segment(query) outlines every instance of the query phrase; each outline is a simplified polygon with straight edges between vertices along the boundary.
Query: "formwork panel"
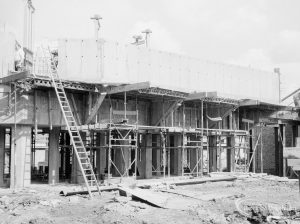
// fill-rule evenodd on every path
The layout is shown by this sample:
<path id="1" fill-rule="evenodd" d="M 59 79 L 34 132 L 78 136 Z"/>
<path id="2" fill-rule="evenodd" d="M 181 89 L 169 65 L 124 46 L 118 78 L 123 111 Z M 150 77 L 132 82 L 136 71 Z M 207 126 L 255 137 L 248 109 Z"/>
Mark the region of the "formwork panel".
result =
<path id="1" fill-rule="evenodd" d="M 278 103 L 278 76 L 273 73 L 257 70 L 251 68 L 231 65 L 195 59 L 185 56 L 148 49 L 143 46 L 122 45 L 114 42 L 100 40 L 97 47 L 96 40 L 61 40 L 59 46 L 59 71 L 62 78 L 66 79 L 92 83 L 132 83 L 148 81 L 154 86 L 180 91 L 191 92 L 195 92 L 209 91 L 216 92 L 225 97 L 229 97 L 235 99 L 254 99 L 270 103 Z"/>

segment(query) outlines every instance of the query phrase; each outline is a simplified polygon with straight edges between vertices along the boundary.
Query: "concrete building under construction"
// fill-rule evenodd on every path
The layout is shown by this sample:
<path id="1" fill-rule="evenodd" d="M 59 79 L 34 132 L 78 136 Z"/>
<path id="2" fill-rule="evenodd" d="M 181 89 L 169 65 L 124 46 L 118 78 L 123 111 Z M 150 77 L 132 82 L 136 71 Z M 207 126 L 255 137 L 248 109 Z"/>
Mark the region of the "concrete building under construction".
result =
<path id="1" fill-rule="evenodd" d="M 15 68 L 16 39 L 3 31 L 0 35 L 1 52 L 0 57 L 0 109 L 0 187 L 26 187 L 33 183 L 43 183 L 56 184 L 60 182 L 84 184 L 88 186 L 98 186 L 102 182 L 121 181 L 126 178 L 140 179 L 163 178 L 174 176 L 186 176 L 201 177 L 211 172 L 256 172 L 267 173 L 283 176 L 288 171 L 283 155 L 283 148 L 296 146 L 300 134 L 298 108 L 280 105 L 280 82 L 278 73 L 261 71 L 250 68 L 205 61 L 171 53 L 156 51 L 144 46 L 124 45 L 100 39 L 72 39 L 58 40 L 55 45 L 41 47 L 33 53 L 31 48 L 24 48 L 25 56 L 23 66 L 21 70 Z"/>

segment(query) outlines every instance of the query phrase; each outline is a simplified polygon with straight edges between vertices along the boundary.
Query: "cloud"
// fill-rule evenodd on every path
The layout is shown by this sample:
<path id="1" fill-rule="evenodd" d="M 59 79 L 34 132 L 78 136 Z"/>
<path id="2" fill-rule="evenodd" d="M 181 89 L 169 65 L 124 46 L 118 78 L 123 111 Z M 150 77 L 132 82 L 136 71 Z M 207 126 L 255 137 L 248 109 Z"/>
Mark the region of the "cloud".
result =
<path id="1" fill-rule="evenodd" d="M 299 62 L 300 60 L 300 30 L 283 30 L 278 33 L 278 35 L 274 37 L 272 42 L 271 43 L 271 47 L 270 51 L 274 62 L 279 63 L 288 62 L 286 63 Z"/>

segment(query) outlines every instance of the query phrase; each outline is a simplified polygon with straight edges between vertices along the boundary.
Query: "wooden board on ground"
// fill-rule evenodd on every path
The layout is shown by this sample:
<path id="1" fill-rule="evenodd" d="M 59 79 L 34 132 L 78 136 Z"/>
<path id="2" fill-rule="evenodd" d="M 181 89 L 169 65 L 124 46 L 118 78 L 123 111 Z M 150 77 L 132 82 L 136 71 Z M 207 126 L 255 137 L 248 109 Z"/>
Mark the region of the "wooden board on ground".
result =
<path id="1" fill-rule="evenodd" d="M 124 187 L 120 187 L 119 189 L 121 195 L 121 191 L 124 195 L 124 193 L 129 194 L 131 195 L 133 199 L 135 198 L 140 200 L 157 207 L 169 209 L 186 210 L 188 210 L 199 205 L 200 201 L 197 199 L 189 198 L 184 196 L 178 195 L 174 195 L 161 192 L 155 192 L 151 190 L 148 190 L 136 188 L 133 189 Z"/>
<path id="2" fill-rule="evenodd" d="M 77 187 L 79 188 L 67 188 L 59 192 L 61 193 L 58 193 L 62 196 L 70 196 L 80 194 L 88 194 L 88 191 L 86 190 L 84 190 L 80 187 L 81 188 Z M 103 186 L 105 187 L 100 187 L 100 191 L 117 191 L 118 189 L 118 187 L 108 186 L 109 187 Z M 91 188 L 91 192 L 98 192 L 98 189 L 94 188 Z"/>
<path id="3" fill-rule="evenodd" d="M 284 158 L 293 159 L 300 159 L 300 147 L 284 147 L 283 150 L 283 156 Z"/>
<path id="4" fill-rule="evenodd" d="M 133 199 L 135 197 L 139 199 L 157 207 L 164 208 L 165 208 L 165 203 L 167 199 L 167 197 L 162 197 L 159 195 L 149 190 L 142 189 L 136 188 L 133 189 L 125 187 L 120 187 L 119 190 L 121 195 L 123 195 L 125 192 L 127 196 L 132 195 Z"/>
<path id="5" fill-rule="evenodd" d="M 300 159 L 287 159 L 287 165 L 293 167 L 294 171 L 296 167 L 300 167 Z"/>

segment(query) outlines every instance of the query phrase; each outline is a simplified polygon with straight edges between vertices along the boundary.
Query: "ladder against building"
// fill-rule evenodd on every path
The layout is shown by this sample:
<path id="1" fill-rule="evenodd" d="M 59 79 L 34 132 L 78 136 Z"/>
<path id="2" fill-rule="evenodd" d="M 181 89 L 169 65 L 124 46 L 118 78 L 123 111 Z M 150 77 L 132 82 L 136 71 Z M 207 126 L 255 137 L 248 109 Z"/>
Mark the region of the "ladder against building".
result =
<path id="1" fill-rule="evenodd" d="M 82 173 L 87 190 L 92 199 L 92 189 L 95 188 L 98 190 L 99 194 L 101 194 L 100 188 L 94 172 L 87 152 L 78 128 L 77 123 L 74 117 L 65 91 L 61 80 L 58 74 L 57 68 L 55 62 L 54 64 L 52 58 L 50 55 L 49 66 L 49 76 L 53 84 L 59 103 L 70 137 L 71 143 L 79 165 L 80 169 Z M 45 52 L 44 50 L 44 55 L 46 55 Z"/>

